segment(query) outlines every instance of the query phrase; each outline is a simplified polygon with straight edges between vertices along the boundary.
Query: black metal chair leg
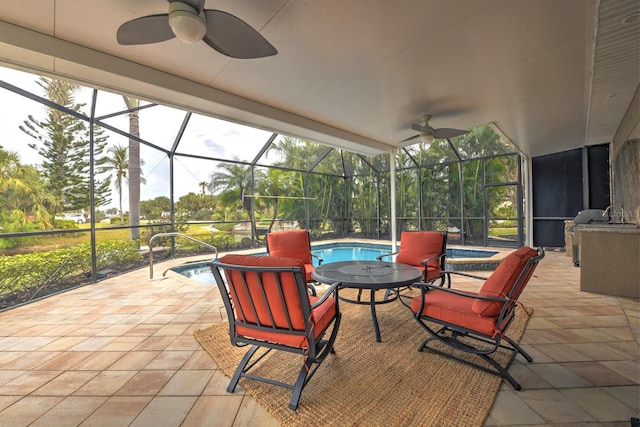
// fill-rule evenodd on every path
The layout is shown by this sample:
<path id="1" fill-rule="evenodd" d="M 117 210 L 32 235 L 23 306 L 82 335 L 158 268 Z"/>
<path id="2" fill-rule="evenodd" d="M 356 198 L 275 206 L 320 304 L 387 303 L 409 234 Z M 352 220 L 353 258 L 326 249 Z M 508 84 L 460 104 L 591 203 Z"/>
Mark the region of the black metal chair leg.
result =
<path id="1" fill-rule="evenodd" d="M 507 336 L 503 334 L 503 339 L 509 343 L 513 348 L 515 348 L 518 353 L 522 354 L 522 355 L 529 363 L 533 362 L 533 358 L 517 343 L 512 340 Z"/>
<path id="2" fill-rule="evenodd" d="M 233 393 L 235 389 L 240 378 L 245 371 L 245 369 L 250 360 L 259 348 L 259 346 L 253 345 L 247 352 L 239 364 L 227 388 L 227 392 Z"/>
<path id="3" fill-rule="evenodd" d="M 491 357 L 487 355 L 483 354 L 478 355 L 497 370 L 493 373 L 507 380 L 512 386 L 516 391 L 520 391 L 521 387 L 519 383 L 511 376 L 505 368 Z"/>
<path id="4" fill-rule="evenodd" d="M 293 386 L 291 399 L 289 404 L 289 408 L 293 410 L 297 409 L 301 394 L 307 378 L 307 376 L 310 371 L 311 367 L 311 363 L 305 360 L 305 362 L 302 367 L 299 373 L 296 381 Z"/>
<path id="5" fill-rule="evenodd" d="M 313 284 L 309 283 L 308 282 L 307 287 L 311 296 L 317 296 L 317 292 L 315 286 Z"/>

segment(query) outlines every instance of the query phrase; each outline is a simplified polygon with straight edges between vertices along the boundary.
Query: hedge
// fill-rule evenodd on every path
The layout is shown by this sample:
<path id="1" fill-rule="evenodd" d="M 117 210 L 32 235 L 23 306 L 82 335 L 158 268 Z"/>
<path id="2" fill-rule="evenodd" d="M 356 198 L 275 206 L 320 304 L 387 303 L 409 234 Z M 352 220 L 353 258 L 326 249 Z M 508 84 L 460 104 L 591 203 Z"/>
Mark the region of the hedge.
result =
<path id="1" fill-rule="evenodd" d="M 70 247 L 42 252 L 8 256 L 0 256 L 0 294 L 37 286 L 42 286 L 52 283 L 60 283 L 75 276 L 91 273 L 91 248 L 89 242 Z M 97 270 L 120 265 L 128 265 L 143 259 L 137 248 L 137 242 L 131 242 L 116 240 L 96 243 Z"/>

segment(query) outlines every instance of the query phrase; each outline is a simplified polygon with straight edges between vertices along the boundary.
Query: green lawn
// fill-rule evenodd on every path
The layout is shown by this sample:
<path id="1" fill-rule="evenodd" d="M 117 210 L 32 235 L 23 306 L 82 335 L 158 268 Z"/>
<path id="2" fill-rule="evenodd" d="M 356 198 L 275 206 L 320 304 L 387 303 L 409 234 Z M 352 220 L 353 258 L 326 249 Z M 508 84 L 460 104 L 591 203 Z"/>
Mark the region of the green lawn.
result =
<path id="1" fill-rule="evenodd" d="M 78 233 L 63 234 L 33 237 L 28 237 L 17 239 L 21 242 L 19 246 L 11 249 L 6 249 L 0 250 L 0 255 L 11 255 L 19 253 L 24 253 L 35 252 L 73 246 L 81 243 L 90 241 L 89 224 L 78 225 Z M 97 223 L 96 240 L 99 242 L 110 240 L 129 240 L 129 230 L 125 229 L 105 230 L 99 230 L 101 225 Z"/>
<path id="2" fill-rule="evenodd" d="M 499 228 L 495 227 L 493 228 L 489 228 L 488 233 L 489 231 L 489 236 L 510 236 L 512 235 L 517 236 L 517 229 L 516 227 L 506 228 Z"/>
<path id="3" fill-rule="evenodd" d="M 34 237 L 19 238 L 20 246 L 10 249 L 0 249 L 0 255 L 11 255 L 38 252 L 73 246 L 81 243 L 90 241 L 90 224 L 78 224 L 78 233 L 71 233 Z M 96 242 L 115 240 L 129 241 L 130 237 L 130 229 L 103 229 L 112 225 L 103 223 L 96 223 Z M 184 234 L 197 238 L 200 236 L 212 234 L 208 225 L 192 224 Z M 236 240 L 240 241 L 240 237 Z"/>

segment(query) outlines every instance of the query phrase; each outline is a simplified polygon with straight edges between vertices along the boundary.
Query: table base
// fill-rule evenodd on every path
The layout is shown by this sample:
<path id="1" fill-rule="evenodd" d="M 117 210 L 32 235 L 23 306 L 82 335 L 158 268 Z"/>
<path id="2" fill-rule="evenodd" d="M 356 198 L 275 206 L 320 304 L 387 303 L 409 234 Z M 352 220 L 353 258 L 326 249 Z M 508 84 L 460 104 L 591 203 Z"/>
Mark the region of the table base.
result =
<path id="1" fill-rule="evenodd" d="M 363 291 L 363 289 L 359 289 L 357 299 L 353 299 L 342 296 L 338 293 L 339 299 L 348 303 L 364 305 L 369 305 L 371 310 L 372 320 L 377 343 L 381 341 L 381 335 L 376 312 L 376 305 L 389 303 L 397 300 L 399 296 L 399 292 L 393 292 L 392 297 L 391 295 L 390 289 L 370 289 L 370 297 L 368 301 L 361 299 Z M 381 300 L 375 300 L 375 293 L 381 290 L 385 290 L 385 298 Z"/>

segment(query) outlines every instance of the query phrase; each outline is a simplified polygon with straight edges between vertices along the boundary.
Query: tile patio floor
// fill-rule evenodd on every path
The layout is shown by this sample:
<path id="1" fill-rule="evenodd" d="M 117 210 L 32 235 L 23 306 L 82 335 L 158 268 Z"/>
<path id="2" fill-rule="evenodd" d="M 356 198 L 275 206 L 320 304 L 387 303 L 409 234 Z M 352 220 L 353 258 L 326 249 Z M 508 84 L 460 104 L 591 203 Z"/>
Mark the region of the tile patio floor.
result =
<path id="1" fill-rule="evenodd" d="M 0 313 L 0 426 L 268 426 L 277 424 L 269 414 L 241 390 L 232 395 L 225 392 L 228 381 L 191 335 L 194 331 L 223 320 L 222 303 L 214 287 L 200 284 L 172 273 L 167 278 L 150 280 L 147 268 Z M 540 264 L 521 301 L 535 310 L 521 342 L 534 358 L 533 364 L 515 363 L 510 370 L 524 387 L 520 393 L 503 383 L 485 425 L 630 426 L 630 417 L 640 417 L 640 303 L 636 300 L 586 293 L 579 290 L 579 270 L 564 253 L 550 251 Z M 155 276 L 159 277 L 170 262 L 156 265 Z M 459 279 L 457 285 L 471 289 L 476 286 Z"/>

